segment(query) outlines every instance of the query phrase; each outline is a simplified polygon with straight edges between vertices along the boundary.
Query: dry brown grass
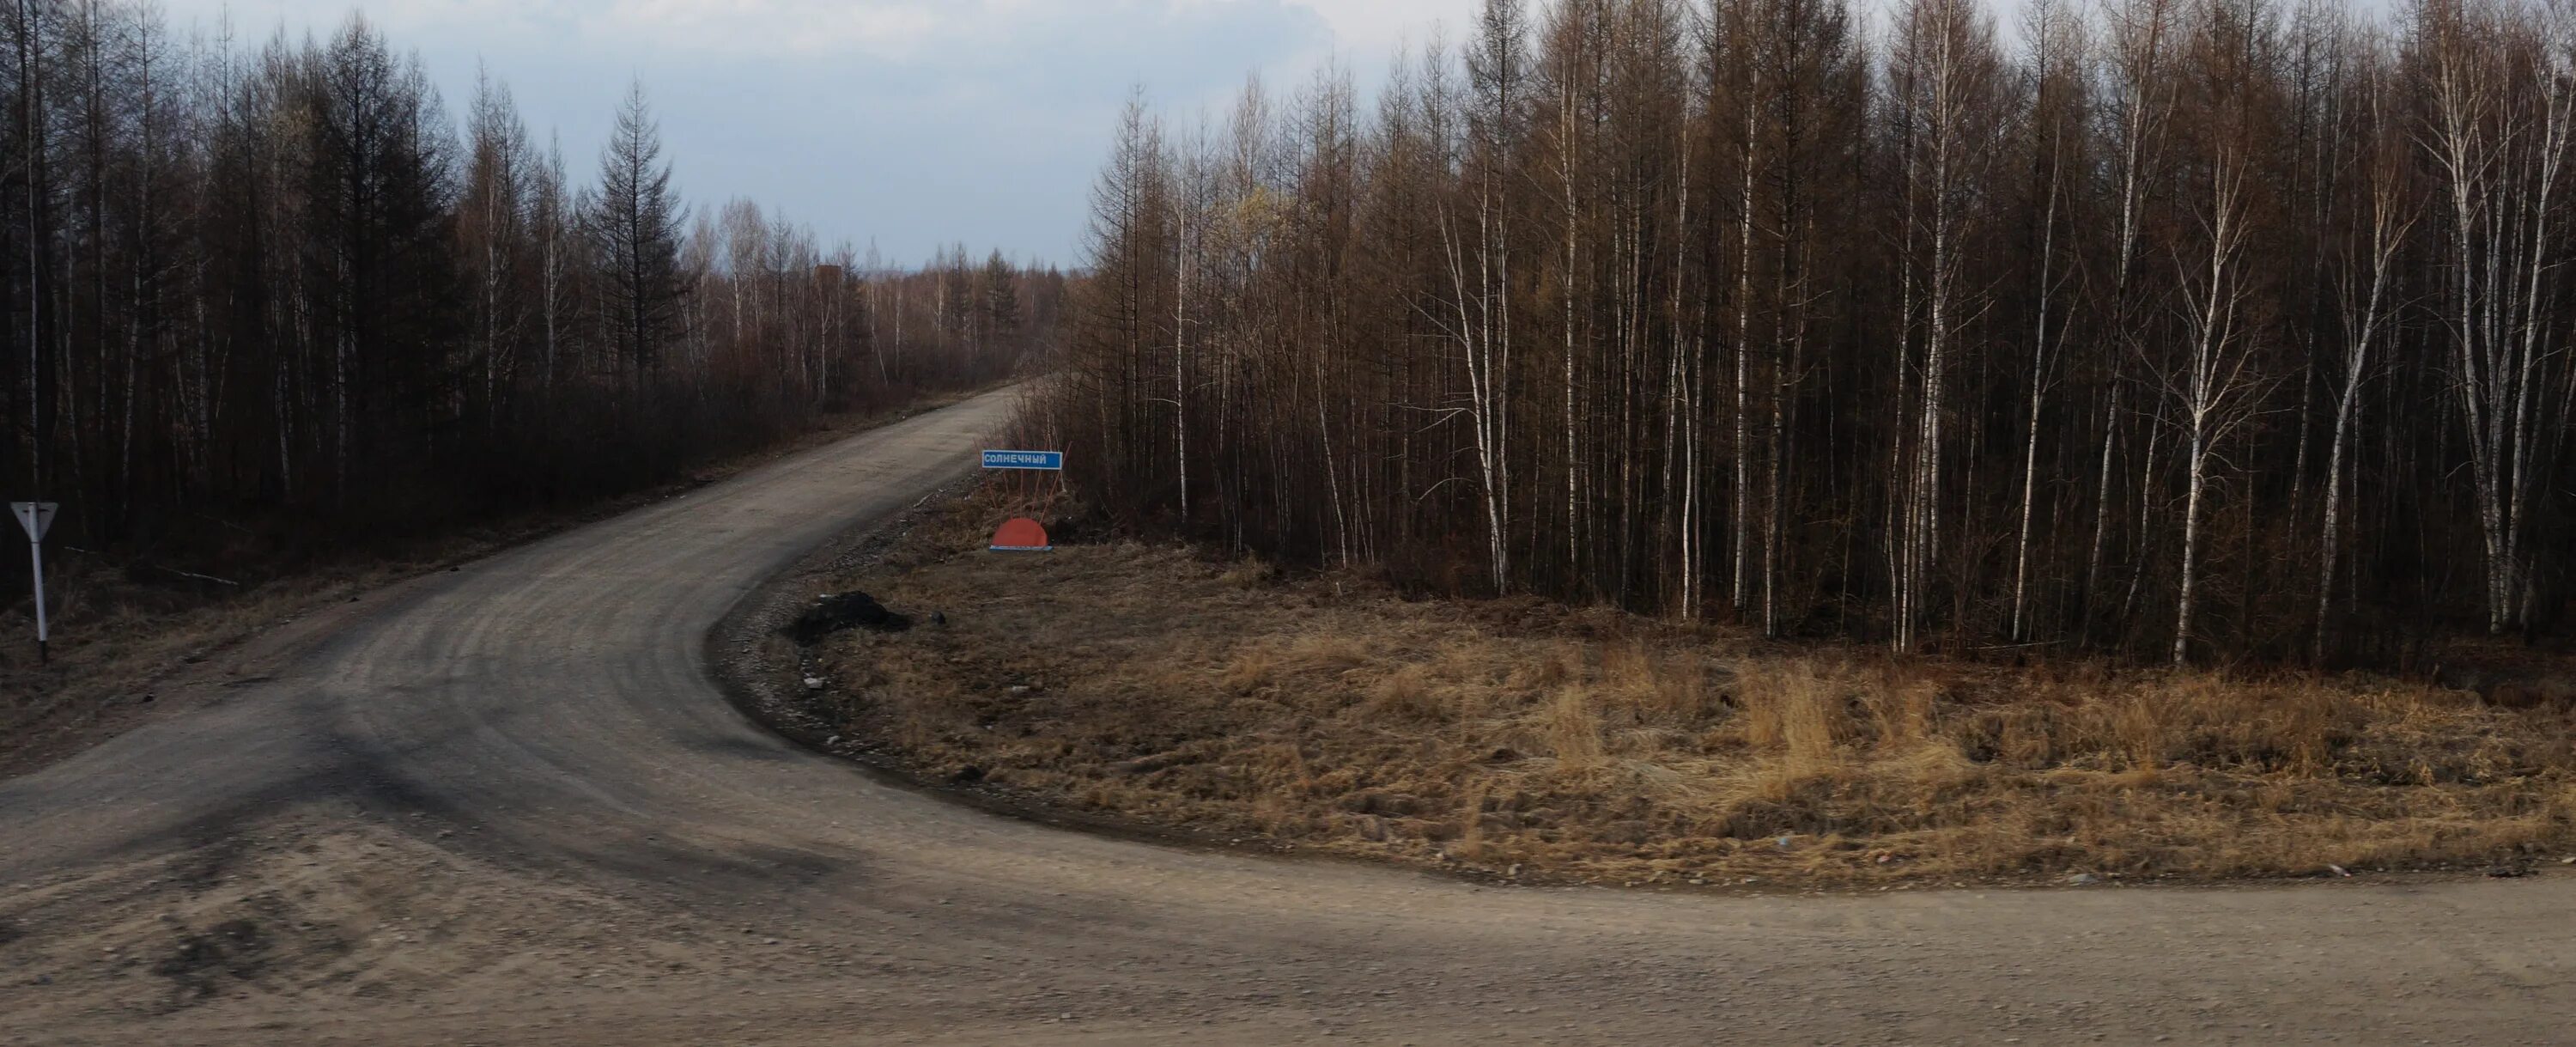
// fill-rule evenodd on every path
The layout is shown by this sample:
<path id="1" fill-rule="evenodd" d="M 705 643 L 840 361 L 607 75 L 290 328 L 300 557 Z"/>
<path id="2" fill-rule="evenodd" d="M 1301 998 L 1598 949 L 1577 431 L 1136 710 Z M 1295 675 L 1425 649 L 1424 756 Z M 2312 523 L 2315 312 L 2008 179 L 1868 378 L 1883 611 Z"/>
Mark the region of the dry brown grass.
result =
<path id="1" fill-rule="evenodd" d="M 1523 602 L 1409 602 L 1349 577 L 1286 581 L 1262 564 L 1213 565 L 1180 548 L 1111 543 L 1015 557 L 978 551 L 998 506 L 979 501 L 912 537 L 884 569 L 845 581 L 909 612 L 946 611 L 949 626 L 836 638 L 821 655 L 853 735 L 882 741 L 890 758 L 935 774 L 975 767 L 983 781 L 1066 805 L 1232 835 L 1261 834 L 1319 849 L 1568 877 L 1636 881 L 1762 877 L 1838 882 L 2102 873 L 2218 877 L 2312 873 L 2325 867 L 2408 868 L 2576 853 L 2576 753 L 2566 712 L 2490 708 L 2467 694 L 2383 679 L 2117 672 L 2090 665 L 2022 670 L 1890 658 L 1857 649 L 1765 647 L 1736 634 Z"/>

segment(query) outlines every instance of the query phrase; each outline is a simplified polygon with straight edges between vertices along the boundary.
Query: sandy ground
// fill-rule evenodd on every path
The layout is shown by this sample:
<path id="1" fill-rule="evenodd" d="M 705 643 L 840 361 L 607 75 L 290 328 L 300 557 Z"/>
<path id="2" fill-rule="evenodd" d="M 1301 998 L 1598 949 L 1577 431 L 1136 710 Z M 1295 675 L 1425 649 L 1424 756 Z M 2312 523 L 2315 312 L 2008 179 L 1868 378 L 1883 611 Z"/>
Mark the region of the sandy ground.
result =
<path id="1" fill-rule="evenodd" d="M 0 1044 L 159 1044 L 1543 1042 L 1967 1043 L 2174 1042 L 2565 1043 L 2576 1005 L 2576 877 L 2205 890 L 2118 889 L 1768 897 L 1489 887 L 1364 866 L 1275 860 L 1090 836 L 975 812 L 795 748 L 745 721 L 707 680 L 705 635 L 758 582 L 852 525 L 902 507 L 959 471 L 1010 408 L 1002 394 L 871 432 L 644 510 L 391 590 L 203 681 L 216 697 L 36 773 L 0 783 Z"/>

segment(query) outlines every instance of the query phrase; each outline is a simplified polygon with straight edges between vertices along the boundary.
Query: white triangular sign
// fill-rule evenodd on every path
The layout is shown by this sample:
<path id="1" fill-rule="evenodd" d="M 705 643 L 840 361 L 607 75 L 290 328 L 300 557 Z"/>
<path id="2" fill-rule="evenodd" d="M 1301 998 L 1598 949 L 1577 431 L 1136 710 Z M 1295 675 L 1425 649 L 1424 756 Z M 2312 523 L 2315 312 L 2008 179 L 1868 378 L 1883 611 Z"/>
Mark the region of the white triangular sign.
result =
<path id="1" fill-rule="evenodd" d="M 13 513 L 33 541 L 42 541 L 49 530 L 58 510 L 58 503 L 12 502 Z"/>

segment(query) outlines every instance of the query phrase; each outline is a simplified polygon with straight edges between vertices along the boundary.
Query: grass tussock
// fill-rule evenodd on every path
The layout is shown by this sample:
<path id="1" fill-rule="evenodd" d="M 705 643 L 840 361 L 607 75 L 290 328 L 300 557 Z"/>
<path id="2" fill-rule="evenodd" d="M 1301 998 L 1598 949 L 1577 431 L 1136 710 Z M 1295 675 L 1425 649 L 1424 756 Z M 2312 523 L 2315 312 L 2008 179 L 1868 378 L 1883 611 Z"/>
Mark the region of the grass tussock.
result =
<path id="1" fill-rule="evenodd" d="M 1212 564 L 1179 547 L 1069 544 L 1040 557 L 982 553 L 979 539 L 1001 506 L 971 501 L 946 525 L 921 529 L 879 571 L 846 581 L 907 612 L 945 611 L 948 626 L 834 638 L 821 655 L 852 736 L 874 739 L 890 758 L 931 773 L 960 773 L 1062 804 L 1228 834 L 1262 834 L 1317 849 L 1580 878 L 1640 881 L 1761 877 L 1837 882 L 2103 873 L 2223 877 L 2305 874 L 2325 868 L 2415 868 L 2576 853 L 2576 727 L 2563 709 L 2496 709 L 2465 693 L 2387 679 L 2116 671 L 2089 664 L 2023 670 L 1888 657 L 1864 650 L 1772 647 L 1731 632 L 1528 602 L 1410 602 L 1351 577 L 1290 580 L 1261 563 Z"/>

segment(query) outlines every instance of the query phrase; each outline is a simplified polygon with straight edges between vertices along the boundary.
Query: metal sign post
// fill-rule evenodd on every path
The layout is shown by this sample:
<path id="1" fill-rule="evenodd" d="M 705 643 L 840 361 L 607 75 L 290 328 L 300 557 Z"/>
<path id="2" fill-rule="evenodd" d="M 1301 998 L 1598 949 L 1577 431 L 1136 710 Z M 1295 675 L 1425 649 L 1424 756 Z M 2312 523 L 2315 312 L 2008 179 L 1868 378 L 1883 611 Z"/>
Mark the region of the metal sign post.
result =
<path id="1" fill-rule="evenodd" d="M 13 512 L 30 539 L 33 568 L 36 623 L 40 665 L 49 661 L 48 641 L 49 635 L 42 553 L 43 541 L 58 511 L 58 504 L 47 502 L 12 502 Z"/>
<path id="2" fill-rule="evenodd" d="M 1064 469 L 1065 454 L 1059 451 L 1003 450 L 984 450 L 982 454 L 982 468 L 989 471 L 1015 471 L 1024 474 L 1050 472 L 1058 474 L 1058 481 L 1061 486 Z M 1019 492 L 1022 497 L 1034 497 L 1034 484 L 1023 482 Z"/>

